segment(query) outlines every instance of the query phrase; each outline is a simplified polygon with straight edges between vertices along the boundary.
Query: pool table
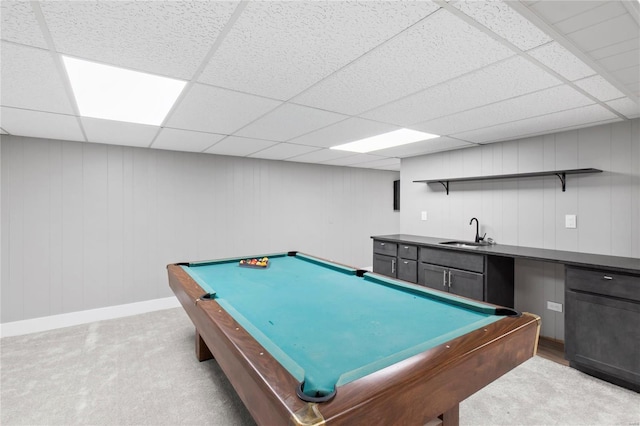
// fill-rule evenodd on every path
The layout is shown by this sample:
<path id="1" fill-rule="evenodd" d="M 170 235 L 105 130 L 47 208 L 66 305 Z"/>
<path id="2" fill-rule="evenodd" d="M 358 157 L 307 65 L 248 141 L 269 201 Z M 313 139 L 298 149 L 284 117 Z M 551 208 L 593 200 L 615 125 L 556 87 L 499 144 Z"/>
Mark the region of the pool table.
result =
<path id="1" fill-rule="evenodd" d="M 267 267 L 247 267 L 239 263 L 243 258 L 168 264 L 169 284 L 195 326 L 196 355 L 200 361 L 215 358 L 256 422 L 261 425 L 356 425 L 385 424 L 420 425 L 439 417 L 443 424 L 458 424 L 459 402 L 536 354 L 540 317 L 441 292 L 297 252 L 270 254 Z"/>

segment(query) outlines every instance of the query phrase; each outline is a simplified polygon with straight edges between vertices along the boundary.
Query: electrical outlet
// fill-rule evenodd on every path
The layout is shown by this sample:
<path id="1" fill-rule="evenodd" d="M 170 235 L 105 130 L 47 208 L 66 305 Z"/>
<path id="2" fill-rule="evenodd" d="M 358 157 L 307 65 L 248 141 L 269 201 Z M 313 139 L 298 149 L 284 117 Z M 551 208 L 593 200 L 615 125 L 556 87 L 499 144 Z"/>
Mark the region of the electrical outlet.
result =
<path id="1" fill-rule="evenodd" d="M 422 221 L 426 221 L 427 219 L 427 213 L 426 211 L 422 211 L 421 214 L 421 219 Z"/>
<path id="2" fill-rule="evenodd" d="M 576 215 L 572 215 L 568 214 L 569 215 L 565 215 L 565 228 L 569 228 L 574 229 L 577 227 L 577 222 Z"/>
<path id="3" fill-rule="evenodd" d="M 551 301 L 547 301 L 547 309 L 552 311 L 559 312 L 563 312 L 563 305 L 560 303 L 553 302 Z"/>

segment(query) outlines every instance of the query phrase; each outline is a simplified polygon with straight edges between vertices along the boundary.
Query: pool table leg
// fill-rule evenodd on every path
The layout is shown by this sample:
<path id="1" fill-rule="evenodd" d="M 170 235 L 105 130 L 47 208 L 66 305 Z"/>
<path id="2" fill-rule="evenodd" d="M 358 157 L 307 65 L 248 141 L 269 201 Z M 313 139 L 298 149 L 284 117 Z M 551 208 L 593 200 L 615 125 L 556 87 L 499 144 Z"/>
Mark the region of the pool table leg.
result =
<path id="1" fill-rule="evenodd" d="M 195 350 L 197 359 L 201 362 L 214 358 L 210 350 L 202 338 L 198 330 L 196 328 L 195 335 Z"/>
<path id="2" fill-rule="evenodd" d="M 449 410 L 440 415 L 439 417 L 442 421 L 442 426 L 459 426 L 459 404 L 457 404 Z"/>

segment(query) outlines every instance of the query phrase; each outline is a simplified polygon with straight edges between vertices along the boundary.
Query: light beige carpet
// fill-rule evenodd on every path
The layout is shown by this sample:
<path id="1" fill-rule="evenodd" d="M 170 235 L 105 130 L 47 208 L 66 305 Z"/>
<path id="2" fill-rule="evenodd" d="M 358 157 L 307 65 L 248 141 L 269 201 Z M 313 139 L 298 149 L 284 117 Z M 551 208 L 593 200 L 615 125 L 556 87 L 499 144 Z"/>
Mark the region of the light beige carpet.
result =
<path id="1" fill-rule="evenodd" d="M 199 362 L 195 359 L 193 345 L 193 326 L 181 307 L 125 318 L 95 323 L 23 336 L 5 338 L 0 341 L 0 425 L 254 425 L 253 421 L 215 361 Z M 640 395 L 536 356 L 463 402 L 460 407 L 460 423 L 467 425 L 640 425 Z"/>

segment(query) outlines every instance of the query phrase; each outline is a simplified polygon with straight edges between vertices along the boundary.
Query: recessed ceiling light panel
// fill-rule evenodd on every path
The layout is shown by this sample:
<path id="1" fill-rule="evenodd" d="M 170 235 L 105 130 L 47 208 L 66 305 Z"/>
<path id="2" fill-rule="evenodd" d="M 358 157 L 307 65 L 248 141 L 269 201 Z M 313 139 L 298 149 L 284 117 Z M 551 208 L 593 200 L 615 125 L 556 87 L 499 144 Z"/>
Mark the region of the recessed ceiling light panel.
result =
<path id="1" fill-rule="evenodd" d="M 159 126 L 163 121 L 186 85 L 185 81 L 178 80 L 91 62 L 70 57 L 62 56 L 79 110 L 80 116 L 127 122 Z"/>
<path id="2" fill-rule="evenodd" d="M 438 135 L 407 129 L 401 129 L 390 132 L 344 144 L 332 147 L 332 149 L 363 153 L 384 149 L 440 137 Z"/>

